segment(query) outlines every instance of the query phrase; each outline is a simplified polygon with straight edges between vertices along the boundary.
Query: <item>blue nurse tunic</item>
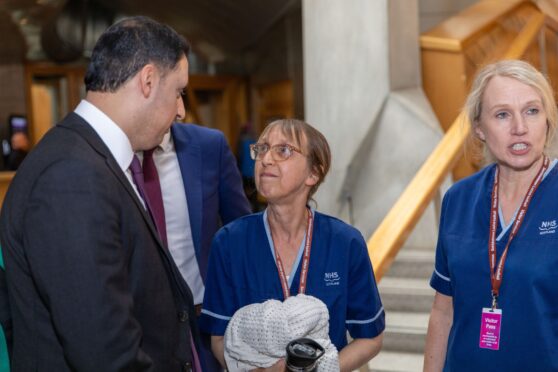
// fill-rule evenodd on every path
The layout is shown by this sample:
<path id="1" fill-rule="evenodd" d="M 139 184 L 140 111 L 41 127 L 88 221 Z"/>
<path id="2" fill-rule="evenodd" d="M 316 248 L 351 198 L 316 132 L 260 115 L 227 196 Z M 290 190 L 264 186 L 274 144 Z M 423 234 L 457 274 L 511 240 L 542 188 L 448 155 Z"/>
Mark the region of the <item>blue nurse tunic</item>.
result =
<path id="1" fill-rule="evenodd" d="M 431 280 L 431 286 L 440 293 L 452 297 L 454 312 L 453 322 L 449 336 L 444 371 L 558 371 L 558 168 L 554 159 L 547 171 L 543 180 L 534 195 L 518 233 L 511 243 L 505 264 L 498 306 L 502 311 L 502 318 L 499 350 L 481 349 L 479 345 L 482 308 L 491 306 L 491 286 L 488 253 L 489 221 L 491 196 L 495 170 L 494 164 L 452 186 L 444 197 L 436 255 L 435 267 Z M 501 213 L 497 235 L 497 260 L 501 256 L 511 232 L 511 226 L 505 226 Z"/>
<path id="2" fill-rule="evenodd" d="M 385 328 L 385 316 L 373 274 L 372 268 L 363 237 L 356 229 L 335 218 L 314 211 L 314 227 L 308 273 L 306 294 L 316 297 L 323 301 L 328 308 L 330 317 L 329 335 L 332 342 L 340 350 L 347 345 L 346 330 L 354 338 L 372 338 L 378 336 Z M 257 213 L 237 220 L 223 227 L 216 235 L 212 243 L 202 312 L 199 323 L 202 330 L 213 335 L 224 335 L 228 322 L 237 310 L 246 305 L 263 302 L 270 299 L 283 300 L 283 293 L 272 248 L 266 230 L 264 213 Z M 294 275 L 290 279 L 290 294 L 294 295 L 298 294 L 300 275 L 300 259 L 293 266 Z"/>

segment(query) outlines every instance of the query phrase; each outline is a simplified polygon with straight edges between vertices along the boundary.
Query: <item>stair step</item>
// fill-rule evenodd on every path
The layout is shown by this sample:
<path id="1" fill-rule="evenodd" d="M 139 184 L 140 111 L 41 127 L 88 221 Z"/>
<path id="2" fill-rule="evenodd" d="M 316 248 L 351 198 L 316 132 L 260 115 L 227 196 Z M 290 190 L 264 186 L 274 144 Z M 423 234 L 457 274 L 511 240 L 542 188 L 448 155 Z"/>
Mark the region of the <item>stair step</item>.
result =
<path id="1" fill-rule="evenodd" d="M 382 350 L 368 365 L 368 371 L 385 372 L 422 371 L 423 355 L 430 311 L 432 306 L 435 292 L 429 285 L 430 278 L 434 267 L 435 253 L 434 249 L 418 249 L 414 247 L 405 247 L 399 253 L 387 274 L 378 285 L 383 304 L 386 311 L 386 327 Z"/>
<path id="2" fill-rule="evenodd" d="M 399 252 L 393 264 L 387 273 L 391 277 L 414 278 L 422 278 L 429 279 L 433 271 L 435 259 L 435 251 L 412 249 L 405 248 Z"/>
<path id="3" fill-rule="evenodd" d="M 413 312 L 418 312 L 429 313 L 433 302 L 435 291 L 430 287 L 428 279 L 421 279 L 399 278 L 391 277 L 387 276 L 382 279 L 378 286 L 383 305 L 388 314 L 392 311 Z"/>
<path id="4" fill-rule="evenodd" d="M 423 355 L 418 353 L 410 353 L 387 351 L 382 350 L 375 358 L 368 363 L 368 371 L 373 372 L 418 372 L 422 371 L 423 361 Z"/>
<path id="5" fill-rule="evenodd" d="M 414 353 L 421 353 L 424 351 L 425 339 L 428 325 L 429 313 L 419 313 L 399 312 L 393 311 L 386 314 L 386 328 L 384 333 L 383 350 L 400 351 Z"/>

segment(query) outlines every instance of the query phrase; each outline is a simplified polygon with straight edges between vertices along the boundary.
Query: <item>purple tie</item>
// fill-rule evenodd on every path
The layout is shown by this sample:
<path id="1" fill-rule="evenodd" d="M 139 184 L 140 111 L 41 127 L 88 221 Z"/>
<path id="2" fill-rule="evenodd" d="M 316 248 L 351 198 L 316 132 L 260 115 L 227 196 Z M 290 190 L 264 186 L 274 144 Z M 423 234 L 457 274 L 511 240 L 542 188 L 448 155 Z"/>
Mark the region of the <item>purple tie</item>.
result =
<path id="1" fill-rule="evenodd" d="M 139 160 L 135 154 L 129 167 L 132 174 L 133 180 L 141 197 L 146 205 L 148 211 L 150 210 L 148 201 L 147 200 L 145 192 L 145 187 L 144 182 L 143 171 Z"/>
<path id="2" fill-rule="evenodd" d="M 165 246 L 168 247 L 165 216 L 164 207 L 160 183 L 153 157 L 154 148 L 150 150 L 144 151 L 143 164 L 143 173 L 145 192 L 149 201 L 149 208 L 160 236 Z"/>
<path id="3" fill-rule="evenodd" d="M 161 189 L 157 171 L 152 156 L 153 150 L 144 151 L 144 155 L 143 170 L 138 158 L 134 154 L 130 168 L 134 181 L 140 195 L 144 201 L 151 216 L 154 221 L 161 238 L 167 248 L 166 224 L 165 220 Z M 200 361 L 191 333 L 190 334 L 191 349 L 194 365 L 194 371 L 198 372 L 202 372 Z"/>

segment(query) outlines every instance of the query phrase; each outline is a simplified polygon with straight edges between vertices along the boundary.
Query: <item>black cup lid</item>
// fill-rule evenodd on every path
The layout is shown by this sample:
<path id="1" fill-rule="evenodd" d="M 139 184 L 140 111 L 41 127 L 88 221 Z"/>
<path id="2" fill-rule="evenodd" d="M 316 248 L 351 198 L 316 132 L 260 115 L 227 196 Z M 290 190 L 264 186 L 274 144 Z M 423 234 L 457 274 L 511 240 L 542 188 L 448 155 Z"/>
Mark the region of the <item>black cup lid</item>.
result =
<path id="1" fill-rule="evenodd" d="M 308 338 L 300 338 L 292 341 L 288 344 L 286 349 L 287 353 L 287 362 L 290 366 L 302 368 L 313 366 L 320 357 L 324 354 L 325 350 L 320 344 L 313 340 Z"/>

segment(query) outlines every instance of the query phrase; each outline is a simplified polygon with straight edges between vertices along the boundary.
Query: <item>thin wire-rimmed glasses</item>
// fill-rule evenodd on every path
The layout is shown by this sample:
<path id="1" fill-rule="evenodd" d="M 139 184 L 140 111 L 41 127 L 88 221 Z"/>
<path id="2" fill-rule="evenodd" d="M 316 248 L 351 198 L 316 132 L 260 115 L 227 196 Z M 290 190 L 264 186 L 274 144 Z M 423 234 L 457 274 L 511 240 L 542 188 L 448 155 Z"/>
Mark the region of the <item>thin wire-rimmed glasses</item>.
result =
<path id="1" fill-rule="evenodd" d="M 250 155 L 253 160 L 262 160 L 266 153 L 271 149 L 271 155 L 273 159 L 278 162 L 280 161 L 284 161 L 290 158 L 293 154 L 295 152 L 302 154 L 301 150 L 289 144 L 279 144 L 271 146 L 266 143 L 258 143 L 250 145 Z"/>

